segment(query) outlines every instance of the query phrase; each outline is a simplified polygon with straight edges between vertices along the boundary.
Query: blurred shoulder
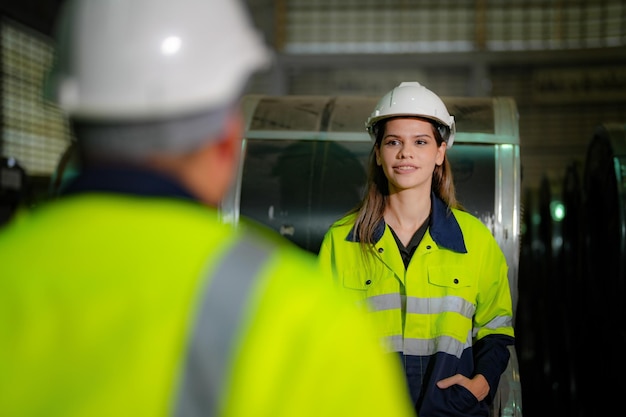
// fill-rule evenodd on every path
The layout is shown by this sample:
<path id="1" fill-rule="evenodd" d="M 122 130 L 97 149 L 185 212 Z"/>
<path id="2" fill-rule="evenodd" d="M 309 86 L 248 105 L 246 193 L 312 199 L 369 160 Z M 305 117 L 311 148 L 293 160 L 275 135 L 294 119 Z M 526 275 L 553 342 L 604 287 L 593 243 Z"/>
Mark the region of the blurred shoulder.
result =
<path id="1" fill-rule="evenodd" d="M 294 243 L 278 233 L 278 232 L 264 225 L 249 219 L 242 219 L 237 226 L 240 239 L 255 245 L 260 249 L 268 253 L 272 253 L 274 257 L 279 257 L 282 263 L 286 262 L 290 265 L 301 265 L 302 267 L 317 266 L 316 256 L 312 253 L 301 248 Z"/>

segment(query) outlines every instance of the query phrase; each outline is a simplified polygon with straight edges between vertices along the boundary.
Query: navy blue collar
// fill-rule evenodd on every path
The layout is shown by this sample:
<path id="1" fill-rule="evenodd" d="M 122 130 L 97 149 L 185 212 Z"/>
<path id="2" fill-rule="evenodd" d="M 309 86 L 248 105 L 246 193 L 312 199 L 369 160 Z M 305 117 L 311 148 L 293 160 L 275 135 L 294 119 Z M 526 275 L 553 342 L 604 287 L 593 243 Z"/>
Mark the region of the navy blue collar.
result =
<path id="1" fill-rule="evenodd" d="M 430 234 L 437 245 L 461 253 L 467 253 L 467 251 L 461 229 L 454 215 L 447 205 L 438 197 L 433 192 L 431 195 L 431 213 L 429 229 Z M 375 244 L 381 239 L 385 231 L 386 225 L 383 218 L 375 227 L 373 238 Z M 354 225 L 345 239 L 348 241 L 359 241 L 354 239 Z"/>
<path id="2" fill-rule="evenodd" d="M 198 200 L 174 179 L 158 172 L 134 167 L 107 167 L 87 168 L 63 188 L 61 195 L 69 195 L 87 192 L 101 192 L 127 194 L 151 197 L 168 197 L 192 200 Z"/>

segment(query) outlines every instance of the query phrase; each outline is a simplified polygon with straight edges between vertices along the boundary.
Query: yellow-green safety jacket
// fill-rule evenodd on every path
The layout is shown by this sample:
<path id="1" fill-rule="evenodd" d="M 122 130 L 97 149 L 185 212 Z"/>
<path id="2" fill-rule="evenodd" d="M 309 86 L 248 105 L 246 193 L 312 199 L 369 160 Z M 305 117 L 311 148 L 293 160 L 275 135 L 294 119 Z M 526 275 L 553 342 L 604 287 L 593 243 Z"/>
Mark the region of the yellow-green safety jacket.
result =
<path id="1" fill-rule="evenodd" d="M 71 194 L 18 216 L 13 223 L 0 231 L 0 416 L 92 417 L 155 416 L 413 416 L 400 369 L 388 361 L 377 338 L 360 313 L 321 277 L 314 257 L 251 226 L 232 227 L 221 222 L 217 213 L 190 199 L 157 195 L 145 196 L 100 191 Z"/>
<path id="2" fill-rule="evenodd" d="M 509 355 L 508 346 L 514 343 L 511 295 L 507 275 L 508 267 L 503 253 L 489 229 L 478 219 L 469 213 L 455 209 L 450 211 L 443 201 L 432 194 L 432 207 L 430 224 L 406 269 L 396 242 L 389 227 L 382 221 L 378 226 L 368 256 L 363 255 L 358 241 L 354 239 L 354 214 L 347 216 L 333 224 L 324 238 L 319 254 L 319 263 L 334 275 L 336 283 L 356 300 L 366 305 L 390 351 L 397 352 L 426 368 L 419 372 L 420 381 L 410 381 L 413 399 L 417 405 L 420 417 L 443 415 L 452 416 L 483 415 L 487 409 L 487 404 L 460 404 L 451 390 L 441 390 L 434 384 L 441 379 L 459 373 L 471 378 L 476 373 L 483 373 L 490 385 L 490 395 L 495 394 L 500 376 L 507 366 Z M 460 409 L 454 411 L 455 402 Z"/>

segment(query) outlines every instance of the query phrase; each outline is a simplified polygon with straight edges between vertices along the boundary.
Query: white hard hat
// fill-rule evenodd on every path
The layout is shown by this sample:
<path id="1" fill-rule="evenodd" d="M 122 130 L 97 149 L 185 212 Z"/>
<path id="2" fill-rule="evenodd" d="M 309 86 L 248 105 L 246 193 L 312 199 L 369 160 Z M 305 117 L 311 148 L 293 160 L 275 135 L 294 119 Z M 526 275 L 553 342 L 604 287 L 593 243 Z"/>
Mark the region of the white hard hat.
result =
<path id="1" fill-rule="evenodd" d="M 366 128 L 372 139 L 376 140 L 373 126 L 380 120 L 392 117 L 401 116 L 416 116 L 426 118 L 432 120 L 446 127 L 450 134 L 443 136 L 447 143 L 448 149 L 452 146 L 456 130 L 455 125 L 454 117 L 450 115 L 443 101 L 434 93 L 417 82 L 403 82 L 387 93 L 380 99 L 375 108 L 366 122 Z"/>
<path id="2" fill-rule="evenodd" d="M 246 10 L 239 0 L 67 0 L 60 14 L 56 65 L 50 75 L 48 94 L 72 117 L 97 121 L 116 120 L 150 119 L 175 116 L 227 106 L 235 103 L 252 73 L 265 67 L 270 61 L 269 51 L 252 25 Z"/>

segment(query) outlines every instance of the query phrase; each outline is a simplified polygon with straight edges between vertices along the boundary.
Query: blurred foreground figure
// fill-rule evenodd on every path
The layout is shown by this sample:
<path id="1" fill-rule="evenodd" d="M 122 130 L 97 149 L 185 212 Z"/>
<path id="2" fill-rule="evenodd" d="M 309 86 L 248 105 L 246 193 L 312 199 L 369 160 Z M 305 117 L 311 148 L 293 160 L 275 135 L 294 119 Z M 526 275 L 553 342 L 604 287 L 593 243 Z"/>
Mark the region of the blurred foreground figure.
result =
<path id="1" fill-rule="evenodd" d="M 338 295 L 316 269 L 316 259 L 278 237 L 243 224 L 236 229 L 221 222 L 217 206 L 229 187 L 239 159 L 242 131 L 237 103 L 250 75 L 269 63 L 268 52 L 255 34 L 240 3 L 232 0 L 195 1 L 127 0 L 67 1 L 61 14 L 57 63 L 50 79 L 50 93 L 69 116 L 76 135 L 81 170 L 63 189 L 60 196 L 20 216 L 0 232 L 0 414 L 8 416 L 370 416 L 410 416 L 412 412 L 397 363 L 386 357 L 359 310 Z"/>

